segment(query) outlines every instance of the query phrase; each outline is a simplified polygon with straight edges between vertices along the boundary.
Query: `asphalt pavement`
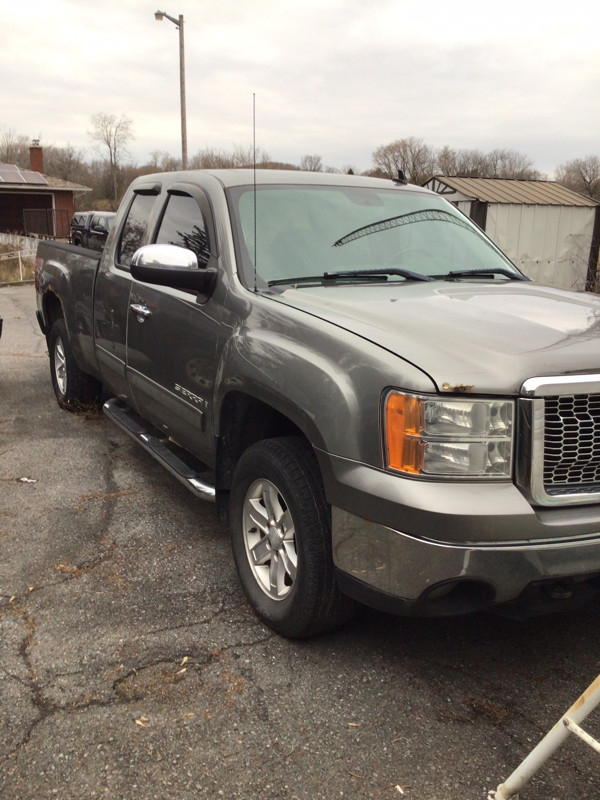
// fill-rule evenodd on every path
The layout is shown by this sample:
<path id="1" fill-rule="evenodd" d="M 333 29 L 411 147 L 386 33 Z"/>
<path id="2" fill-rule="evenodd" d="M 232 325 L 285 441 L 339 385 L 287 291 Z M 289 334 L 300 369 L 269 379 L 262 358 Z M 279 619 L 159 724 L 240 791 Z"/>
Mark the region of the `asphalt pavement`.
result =
<path id="1" fill-rule="evenodd" d="M 337 798 L 388 800 L 483 800 L 514 768 L 600 671 L 599 601 L 569 613 L 523 622 L 488 614 L 441 620 L 403 619 L 364 609 L 346 628 L 308 641 L 290 642 L 273 634 L 253 617 L 238 583 L 226 533 L 219 528 L 214 508 L 198 500 L 99 413 L 78 415 L 59 410 L 52 393 L 46 343 L 36 323 L 34 289 L 31 285 L 0 288 L 0 315 L 5 320 L 0 346 L 0 799 L 9 800 L 114 798 L 121 800 L 191 800 L 222 797 L 249 800 L 333 800 Z M 600 797 L 599 757 L 582 743 L 570 740 L 521 794 L 521 800 L 593 800 Z M 583 726 L 600 735 L 600 711 Z"/>

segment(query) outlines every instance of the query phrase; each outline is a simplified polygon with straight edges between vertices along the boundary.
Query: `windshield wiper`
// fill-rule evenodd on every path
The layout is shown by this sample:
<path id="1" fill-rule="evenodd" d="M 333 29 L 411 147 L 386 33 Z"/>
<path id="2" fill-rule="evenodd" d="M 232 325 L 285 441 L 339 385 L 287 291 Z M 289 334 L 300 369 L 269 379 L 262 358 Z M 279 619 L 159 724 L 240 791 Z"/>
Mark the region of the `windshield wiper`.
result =
<path id="1" fill-rule="evenodd" d="M 378 276 L 386 278 L 388 276 L 399 276 L 408 280 L 425 281 L 435 280 L 432 277 L 406 269 L 393 267 L 383 267 L 381 268 L 365 269 L 341 271 L 330 273 L 325 273 L 325 277 L 329 279 L 346 278 L 355 276 L 360 277 Z"/>
<path id="2" fill-rule="evenodd" d="M 511 280 L 524 281 L 528 281 L 531 279 L 520 273 L 511 271 L 504 268 L 480 268 L 478 269 L 464 269 L 451 271 L 441 277 L 445 280 L 451 280 L 455 278 L 471 277 L 488 278 L 494 278 L 495 275 L 503 275 Z"/>
<path id="3" fill-rule="evenodd" d="M 455 224 L 466 229 L 471 230 L 470 224 L 459 217 L 445 211 L 434 209 L 426 209 L 420 211 L 410 212 L 394 217 L 378 221 L 357 229 L 347 234 L 333 243 L 332 247 L 339 247 L 366 236 L 383 231 L 419 222 L 432 221 L 441 221 Z"/>
<path id="4" fill-rule="evenodd" d="M 304 276 L 293 278 L 285 278 L 268 281 L 268 287 L 281 285 L 315 283 L 321 282 L 323 283 L 334 282 L 339 280 L 344 281 L 356 279 L 364 279 L 378 281 L 387 281 L 388 276 L 397 276 L 405 278 L 406 280 L 425 281 L 431 281 L 435 279 L 432 277 L 401 268 L 377 268 L 373 269 L 365 269 L 330 272 L 315 276 Z"/>

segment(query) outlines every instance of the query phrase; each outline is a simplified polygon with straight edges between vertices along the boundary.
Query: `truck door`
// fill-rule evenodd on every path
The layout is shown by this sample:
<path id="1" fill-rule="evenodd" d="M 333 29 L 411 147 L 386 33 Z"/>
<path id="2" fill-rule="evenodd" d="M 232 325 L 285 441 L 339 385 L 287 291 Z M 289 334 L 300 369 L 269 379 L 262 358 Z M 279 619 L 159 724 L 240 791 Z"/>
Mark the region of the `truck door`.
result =
<path id="1" fill-rule="evenodd" d="M 103 215 L 94 215 L 92 218 L 88 235 L 87 248 L 102 252 L 106 242 L 108 231 L 108 225 L 107 218 Z"/>
<path id="2" fill-rule="evenodd" d="M 94 292 L 94 331 L 96 352 L 104 383 L 119 397 L 129 400 L 129 393 L 126 377 L 126 334 L 129 317 L 129 296 L 132 279 L 129 269 L 134 252 L 142 245 L 147 244 L 161 187 L 158 183 L 138 186 L 129 201 L 127 215 L 115 246 L 105 250 L 102 255 Z"/>
<path id="3" fill-rule="evenodd" d="M 213 448 L 211 413 L 216 364 L 216 355 L 222 306 L 218 290 L 209 298 L 198 297 L 196 292 L 144 284 L 134 280 L 131 286 L 127 343 L 127 377 L 134 403 L 139 413 L 180 444 L 203 460 L 211 464 Z M 170 188 L 155 239 L 156 243 L 174 244 L 195 251 L 200 268 L 216 258 L 214 229 L 208 201 L 199 188 L 183 184 Z"/>

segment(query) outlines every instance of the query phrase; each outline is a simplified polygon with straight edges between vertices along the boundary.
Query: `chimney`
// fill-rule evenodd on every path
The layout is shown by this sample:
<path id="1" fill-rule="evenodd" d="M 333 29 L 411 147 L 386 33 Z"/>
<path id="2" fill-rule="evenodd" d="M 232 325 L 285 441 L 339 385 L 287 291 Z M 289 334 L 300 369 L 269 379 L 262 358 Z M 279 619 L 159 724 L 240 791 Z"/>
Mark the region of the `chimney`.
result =
<path id="1" fill-rule="evenodd" d="M 38 139 L 34 139 L 29 149 L 30 153 L 30 169 L 35 172 L 44 173 L 43 156 L 43 150 Z"/>

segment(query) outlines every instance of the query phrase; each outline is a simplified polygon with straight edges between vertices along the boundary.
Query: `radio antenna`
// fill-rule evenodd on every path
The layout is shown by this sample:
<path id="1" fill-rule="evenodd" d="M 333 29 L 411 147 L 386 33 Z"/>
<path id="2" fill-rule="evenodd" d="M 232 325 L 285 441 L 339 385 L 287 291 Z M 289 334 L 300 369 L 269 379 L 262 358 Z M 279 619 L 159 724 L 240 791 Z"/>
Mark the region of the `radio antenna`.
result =
<path id="1" fill-rule="evenodd" d="M 256 96 L 253 92 L 253 202 L 254 224 L 254 292 L 257 293 L 257 210 L 256 203 L 257 199 L 256 184 Z"/>

